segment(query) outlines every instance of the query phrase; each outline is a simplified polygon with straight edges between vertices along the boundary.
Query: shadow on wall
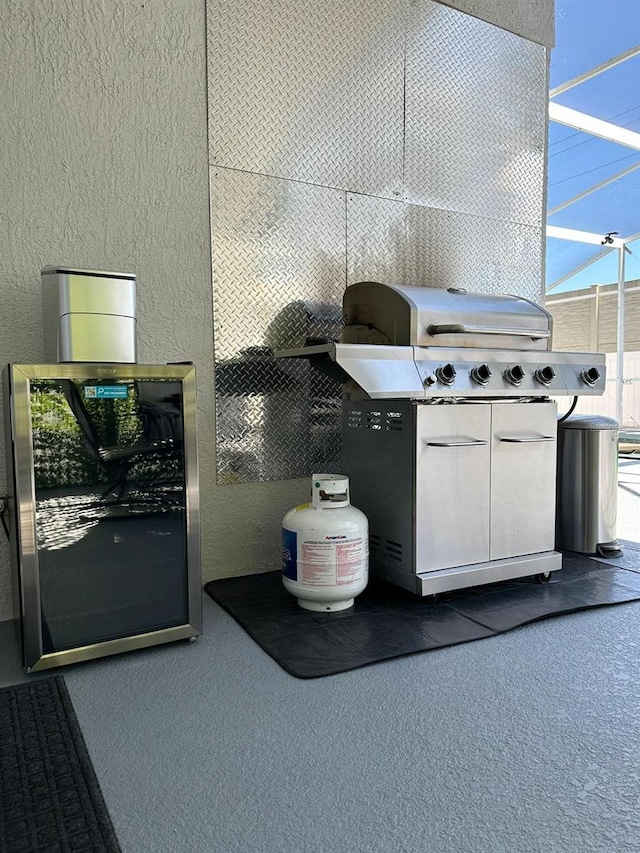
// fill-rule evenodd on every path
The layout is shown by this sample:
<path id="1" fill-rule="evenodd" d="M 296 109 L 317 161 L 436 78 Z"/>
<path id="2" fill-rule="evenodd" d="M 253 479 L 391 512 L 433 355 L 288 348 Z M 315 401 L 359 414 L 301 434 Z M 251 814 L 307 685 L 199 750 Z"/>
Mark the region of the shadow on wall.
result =
<path id="1" fill-rule="evenodd" d="M 276 359 L 273 351 L 339 340 L 342 324 L 341 306 L 296 299 L 276 313 L 266 330 L 265 345 L 248 347 L 240 351 L 236 357 L 219 362 L 216 367 L 218 483 L 244 482 L 305 477 L 318 470 L 339 466 L 341 391 L 340 383 L 314 369 L 306 359 Z"/>

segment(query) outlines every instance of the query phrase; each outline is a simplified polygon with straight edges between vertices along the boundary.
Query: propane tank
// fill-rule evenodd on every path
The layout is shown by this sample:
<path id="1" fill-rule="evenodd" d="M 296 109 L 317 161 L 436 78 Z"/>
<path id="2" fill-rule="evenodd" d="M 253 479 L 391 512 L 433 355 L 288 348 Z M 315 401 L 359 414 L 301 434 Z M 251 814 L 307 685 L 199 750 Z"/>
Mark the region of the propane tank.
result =
<path id="1" fill-rule="evenodd" d="M 294 508 L 285 515 L 282 525 L 283 561 L 283 584 L 303 608 L 319 612 L 343 611 L 353 605 L 355 596 L 364 590 L 368 581 L 368 522 L 364 513 L 350 505 L 349 477 L 337 474 L 314 474 L 312 478 L 312 501 Z"/>

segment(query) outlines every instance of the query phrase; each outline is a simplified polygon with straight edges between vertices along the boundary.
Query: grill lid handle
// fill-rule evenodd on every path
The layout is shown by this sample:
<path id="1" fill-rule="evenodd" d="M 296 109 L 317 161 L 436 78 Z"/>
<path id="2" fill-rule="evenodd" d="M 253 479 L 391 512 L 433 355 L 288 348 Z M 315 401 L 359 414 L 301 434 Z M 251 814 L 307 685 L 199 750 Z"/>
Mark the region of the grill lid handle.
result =
<path id="1" fill-rule="evenodd" d="M 536 330 L 517 328 L 501 328 L 461 324 L 432 324 L 427 327 L 427 333 L 432 336 L 447 334 L 469 334 L 492 335 L 529 337 L 533 340 L 548 339 L 551 335 L 550 330 Z"/>
<path id="2" fill-rule="evenodd" d="M 427 446 L 440 447 L 453 447 L 474 446 L 485 445 L 489 442 L 483 440 L 469 439 L 453 439 L 451 440 L 439 440 L 441 441 L 433 440 L 424 442 Z"/>

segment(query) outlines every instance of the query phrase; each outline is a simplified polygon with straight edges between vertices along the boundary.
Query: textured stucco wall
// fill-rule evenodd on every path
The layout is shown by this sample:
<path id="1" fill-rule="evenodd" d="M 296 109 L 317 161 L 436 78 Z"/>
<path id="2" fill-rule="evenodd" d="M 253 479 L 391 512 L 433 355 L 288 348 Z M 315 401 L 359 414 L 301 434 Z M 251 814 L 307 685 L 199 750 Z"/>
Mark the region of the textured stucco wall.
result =
<path id="1" fill-rule="evenodd" d="M 138 274 L 139 361 L 149 363 L 190 359 L 196 363 L 199 395 L 198 416 L 202 514 L 203 577 L 249 572 L 261 565 L 273 568 L 277 558 L 280 520 L 287 508 L 301 501 L 306 486 L 293 482 L 220 488 L 215 486 L 212 309 L 206 111 L 205 25 L 204 0 L 117 2 L 113 0 L 3 0 L 1 11 L 3 81 L 0 90 L 0 134 L 3 150 L 0 166 L 0 363 L 42 361 L 43 354 L 39 272 L 42 265 L 59 262 L 98 269 L 132 270 Z M 4 536 L 0 536 L 0 619 L 11 618 L 9 552 Z M 5 493 L 4 434 L 0 429 L 0 494 Z"/>
<path id="2" fill-rule="evenodd" d="M 199 405 L 198 411 L 204 579 L 276 566 L 280 520 L 286 509 L 302 500 L 308 484 L 297 481 L 219 487 L 215 486 L 212 301 L 208 190 L 204 0 L 95 0 L 3 0 L 1 7 L 3 81 L 0 90 L 0 137 L 4 146 L 0 164 L 0 362 L 39 362 L 43 357 L 39 272 L 42 265 L 58 262 L 97 269 L 132 270 L 138 275 L 139 359 L 144 363 L 193 359 L 198 373 Z M 531 39 L 547 43 L 553 0 L 460 0 L 449 4 Z M 0 537 L 0 620 L 12 616 L 8 545 Z M 0 494 L 5 493 L 4 437 L 0 430 Z"/>
<path id="3" fill-rule="evenodd" d="M 550 48 L 554 45 L 555 30 L 554 17 L 554 0 L 438 0 L 438 1 L 508 30 Z"/>

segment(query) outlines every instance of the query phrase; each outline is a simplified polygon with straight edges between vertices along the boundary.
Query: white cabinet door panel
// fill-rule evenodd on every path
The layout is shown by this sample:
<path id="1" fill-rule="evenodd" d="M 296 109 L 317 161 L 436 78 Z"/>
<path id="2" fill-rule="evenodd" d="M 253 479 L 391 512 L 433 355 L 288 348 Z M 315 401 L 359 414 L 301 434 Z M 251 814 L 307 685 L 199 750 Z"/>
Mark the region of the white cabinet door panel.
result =
<path id="1" fill-rule="evenodd" d="M 487 561 L 489 557 L 491 418 L 491 405 L 473 404 L 417 407 L 415 533 L 417 573 Z"/>
<path id="2" fill-rule="evenodd" d="M 553 550 L 555 541 L 555 494 L 557 415 L 555 403 L 508 403 L 492 405 L 491 502 L 491 559 L 500 559 L 544 551 Z"/>

